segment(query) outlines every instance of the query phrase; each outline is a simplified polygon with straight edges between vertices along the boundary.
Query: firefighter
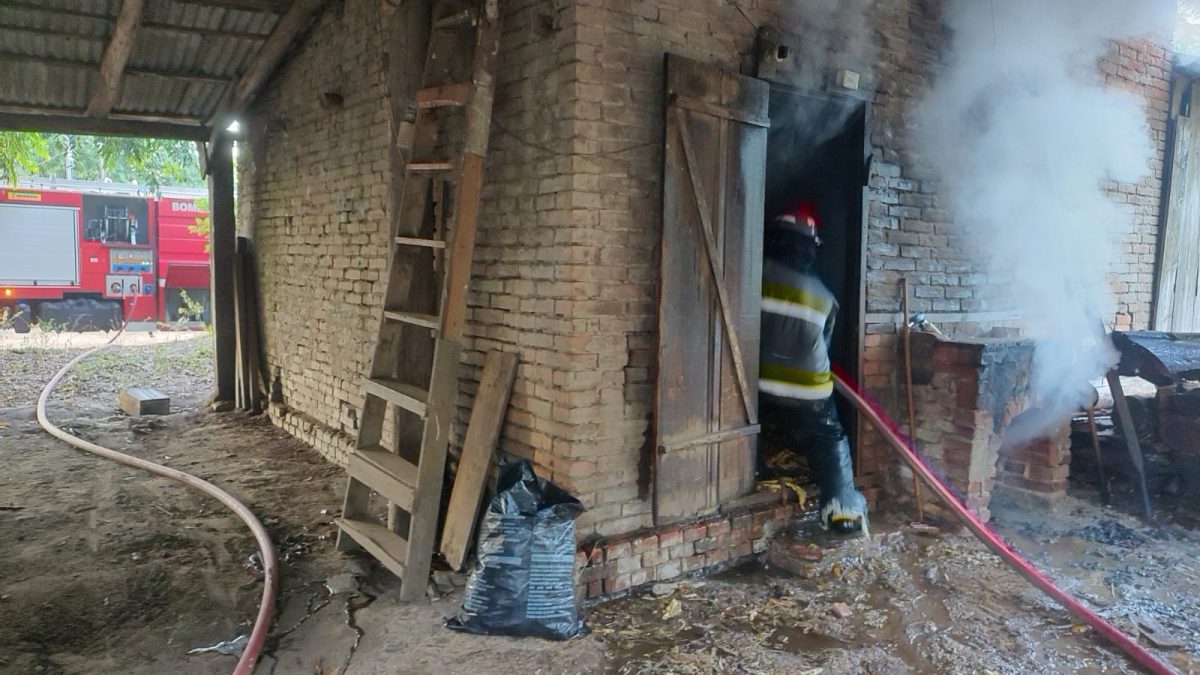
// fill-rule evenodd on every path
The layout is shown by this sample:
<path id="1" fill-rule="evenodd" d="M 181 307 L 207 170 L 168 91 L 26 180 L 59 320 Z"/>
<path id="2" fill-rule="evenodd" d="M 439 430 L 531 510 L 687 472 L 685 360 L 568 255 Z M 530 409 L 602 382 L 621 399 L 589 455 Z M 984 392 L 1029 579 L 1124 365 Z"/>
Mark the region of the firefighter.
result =
<path id="1" fill-rule="evenodd" d="M 854 486 L 848 438 L 840 422 L 833 398 L 833 381 L 828 350 L 839 305 L 832 293 L 812 270 L 820 243 L 817 212 L 812 202 L 801 202 L 793 209 L 775 217 L 767 226 L 763 270 L 760 380 L 758 385 L 764 405 L 773 407 L 786 422 L 787 433 L 796 448 L 805 448 L 811 471 L 820 489 L 821 526 L 842 533 L 866 531 L 867 512 L 865 499 Z"/>

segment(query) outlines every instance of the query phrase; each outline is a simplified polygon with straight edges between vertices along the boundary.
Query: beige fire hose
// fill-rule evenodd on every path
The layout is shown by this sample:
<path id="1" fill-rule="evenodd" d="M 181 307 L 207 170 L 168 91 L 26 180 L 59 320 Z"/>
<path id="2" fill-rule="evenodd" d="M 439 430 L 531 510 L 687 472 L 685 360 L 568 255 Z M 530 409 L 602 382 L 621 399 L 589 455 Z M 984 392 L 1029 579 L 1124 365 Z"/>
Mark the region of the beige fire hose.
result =
<path id="1" fill-rule="evenodd" d="M 39 397 L 36 411 L 38 422 L 49 434 L 79 449 L 174 480 L 201 491 L 221 502 L 245 522 L 252 532 L 258 545 L 263 567 L 264 585 L 260 607 L 248 640 L 233 671 L 235 675 L 248 675 L 253 671 L 272 623 L 278 578 L 278 567 L 270 537 L 256 516 L 243 504 L 227 492 L 200 478 L 156 463 L 115 451 L 72 435 L 50 422 L 46 414 L 46 404 L 53 390 L 76 363 L 110 346 L 124 331 L 123 325 L 109 341 L 74 358 L 61 368 L 44 387 Z"/>

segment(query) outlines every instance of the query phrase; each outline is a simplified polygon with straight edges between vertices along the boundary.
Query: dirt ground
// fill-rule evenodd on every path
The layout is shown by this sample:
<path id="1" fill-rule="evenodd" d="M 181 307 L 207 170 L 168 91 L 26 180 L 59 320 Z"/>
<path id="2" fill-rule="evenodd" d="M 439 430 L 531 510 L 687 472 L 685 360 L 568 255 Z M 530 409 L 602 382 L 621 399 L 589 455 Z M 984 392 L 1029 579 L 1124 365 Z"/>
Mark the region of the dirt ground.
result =
<path id="1" fill-rule="evenodd" d="M 799 577 L 751 564 L 707 579 L 649 589 L 585 609 L 591 635 L 564 643 L 460 634 L 441 625 L 457 608 L 461 578 L 438 578 L 437 599 L 405 606 L 397 601 L 397 582 L 370 562 L 336 554 L 332 521 L 340 507 L 343 473 L 263 419 L 198 409 L 210 385 L 211 342 L 206 334 L 158 334 L 123 336 L 121 346 L 83 362 L 52 403 L 50 417 L 87 439 L 201 475 L 244 499 L 269 528 L 281 560 L 281 596 L 275 630 L 258 672 L 267 673 L 902 673 L 1137 672 L 1123 658 L 1013 573 L 968 535 L 947 531 L 934 535 L 907 530 L 902 515 L 876 515 L 871 538 L 832 542 L 802 519 L 788 532 L 795 541 L 818 541 L 827 550 Z M 253 540 L 243 526 L 216 503 L 176 484 L 85 455 L 42 434 L 32 416 L 40 385 L 63 363 L 99 337 L 0 335 L 0 579 L 0 673 L 221 673 L 230 671 L 235 658 L 221 653 L 187 653 L 246 633 L 262 589 Z M 1053 576 L 1123 628 L 1153 634 L 1157 652 L 1186 672 L 1200 649 L 1200 538 L 1191 530 L 1166 522 L 1147 529 L 1137 518 L 1097 506 L 1084 492 L 1049 512 L 998 508 L 995 517 L 1000 530 Z M 172 396 L 172 415 L 132 420 L 114 407 L 118 386 L 155 386 Z"/>

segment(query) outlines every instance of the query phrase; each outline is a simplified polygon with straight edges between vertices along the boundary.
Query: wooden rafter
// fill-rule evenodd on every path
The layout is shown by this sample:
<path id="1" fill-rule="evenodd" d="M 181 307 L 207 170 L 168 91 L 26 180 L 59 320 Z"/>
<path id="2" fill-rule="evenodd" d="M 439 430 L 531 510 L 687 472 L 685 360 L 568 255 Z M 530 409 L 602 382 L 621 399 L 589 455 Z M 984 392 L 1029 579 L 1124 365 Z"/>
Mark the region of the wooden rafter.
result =
<path id="1" fill-rule="evenodd" d="M 86 111 L 88 117 L 99 118 L 106 117 L 111 111 L 118 97 L 126 64 L 134 46 L 142 16 L 145 0 L 123 0 L 113 32 L 105 49 L 100 68 L 99 78 L 94 87 Z"/>
<path id="2" fill-rule="evenodd" d="M 125 76 L 142 76 L 175 79 L 187 82 L 194 82 L 227 85 L 232 81 L 228 78 L 203 73 L 126 67 Z M 49 67 L 95 70 L 97 66 L 95 62 L 76 60 L 39 57 L 4 52 L 0 52 L 0 62 Z"/>
<path id="3" fill-rule="evenodd" d="M 309 27 L 326 0 L 295 0 L 286 14 L 282 17 L 236 85 L 229 108 L 231 112 L 240 112 L 260 91 L 270 76 L 276 69 L 299 36 Z"/>
<path id="4" fill-rule="evenodd" d="M 52 15 L 60 21 L 64 17 L 70 17 L 77 20 L 77 26 L 87 22 L 103 22 L 103 31 L 92 31 L 92 35 L 81 35 L 81 31 L 74 31 L 61 28 L 45 28 L 21 25 L 19 21 L 6 21 L 3 28 L 7 30 L 90 39 L 105 39 L 109 36 L 107 26 L 112 20 L 111 15 L 103 12 L 80 9 L 67 9 L 47 7 L 32 0 L 4 0 L 1 9 Z M 146 20 L 141 25 L 141 30 L 148 31 L 169 32 L 179 34 L 197 34 L 228 38 L 263 41 L 268 37 L 269 32 L 253 32 L 226 30 L 205 26 L 189 26 Z"/>
<path id="5" fill-rule="evenodd" d="M 223 134 L 233 119 L 246 108 L 266 83 L 296 41 L 309 27 L 325 4 L 325 0 L 294 0 L 286 14 L 279 21 L 222 105 L 209 121 L 213 136 L 209 140 L 209 148 L 215 147 L 217 136 Z"/>
<path id="6" fill-rule="evenodd" d="M 24 131 L 49 131 L 53 132 L 170 138 L 200 141 L 208 138 L 209 132 L 208 128 L 199 124 L 191 124 L 124 118 L 113 118 L 99 119 L 86 117 L 81 114 L 38 114 L 0 111 L 0 129 Z"/>
<path id="7" fill-rule="evenodd" d="M 292 0 L 181 0 L 183 4 L 198 5 L 259 12 L 268 12 L 278 14 L 282 14 L 289 10 L 294 4 Z"/>

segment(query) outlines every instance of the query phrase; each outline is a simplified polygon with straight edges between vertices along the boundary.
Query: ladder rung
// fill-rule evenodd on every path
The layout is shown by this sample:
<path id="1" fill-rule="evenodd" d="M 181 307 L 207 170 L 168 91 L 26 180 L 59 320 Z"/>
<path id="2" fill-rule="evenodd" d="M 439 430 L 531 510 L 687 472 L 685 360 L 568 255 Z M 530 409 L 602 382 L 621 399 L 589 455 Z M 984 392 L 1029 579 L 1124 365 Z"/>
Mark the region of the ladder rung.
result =
<path id="1" fill-rule="evenodd" d="M 465 9 L 460 11 L 435 20 L 433 24 L 434 28 L 440 29 L 453 28 L 468 26 L 473 26 L 476 22 L 475 12 L 470 9 Z"/>
<path id="2" fill-rule="evenodd" d="M 445 249 L 446 242 L 442 240 L 410 237 L 398 236 L 395 239 L 395 243 L 401 245 L 418 246 L 441 249 Z"/>
<path id="3" fill-rule="evenodd" d="M 418 108 L 425 109 L 450 106 L 465 106 L 469 101 L 473 88 L 473 82 L 468 81 L 446 84 L 425 88 L 418 91 L 416 95 L 416 103 Z"/>
<path id="4" fill-rule="evenodd" d="M 431 161 L 429 162 L 409 162 L 406 167 L 408 171 L 415 172 L 443 172 L 452 170 L 455 163 L 447 161 Z"/>
<path id="5" fill-rule="evenodd" d="M 392 572 L 404 581 L 406 570 L 408 544 L 405 538 L 398 535 L 382 525 L 366 521 L 339 518 L 334 521 L 340 529 L 366 550 Z"/>
<path id="6" fill-rule="evenodd" d="M 440 327 L 440 317 L 436 315 L 423 313 L 408 312 L 393 310 L 385 310 L 384 315 L 387 319 L 406 323 L 432 329 L 436 329 Z"/>
<path id="7" fill-rule="evenodd" d="M 348 468 L 350 475 L 359 480 L 384 497 L 406 511 L 412 512 L 414 489 L 417 481 L 418 469 L 412 463 L 396 454 L 383 449 L 378 446 L 357 449 L 350 455 Z"/>
<path id="8" fill-rule="evenodd" d="M 424 418 L 426 411 L 427 392 L 415 386 L 407 384 L 391 378 L 375 378 L 366 380 L 365 389 L 367 394 L 384 399 L 409 411 Z"/>

